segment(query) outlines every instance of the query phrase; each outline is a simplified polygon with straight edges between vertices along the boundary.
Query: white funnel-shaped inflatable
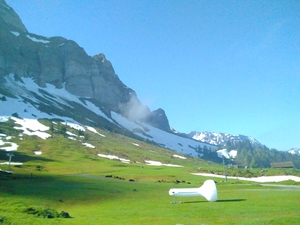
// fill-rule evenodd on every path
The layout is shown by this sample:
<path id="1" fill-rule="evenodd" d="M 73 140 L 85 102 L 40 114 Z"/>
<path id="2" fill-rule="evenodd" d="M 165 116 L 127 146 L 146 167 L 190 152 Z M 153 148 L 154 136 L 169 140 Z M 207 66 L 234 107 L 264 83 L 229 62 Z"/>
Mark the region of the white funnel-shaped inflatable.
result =
<path id="1" fill-rule="evenodd" d="M 178 188 L 170 189 L 169 191 L 169 195 L 174 196 L 202 196 L 206 198 L 209 202 L 213 202 L 217 201 L 217 190 L 215 182 L 212 180 L 206 180 L 202 186 L 198 188 Z"/>

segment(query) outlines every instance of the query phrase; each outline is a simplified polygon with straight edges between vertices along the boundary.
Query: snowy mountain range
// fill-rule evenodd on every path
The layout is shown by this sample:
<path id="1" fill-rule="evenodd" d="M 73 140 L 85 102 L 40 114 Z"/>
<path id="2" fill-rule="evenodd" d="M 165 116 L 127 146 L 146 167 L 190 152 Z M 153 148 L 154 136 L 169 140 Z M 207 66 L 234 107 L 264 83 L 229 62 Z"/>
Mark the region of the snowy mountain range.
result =
<path id="1" fill-rule="evenodd" d="M 257 147 L 264 146 L 254 138 L 249 136 L 241 135 L 234 135 L 225 133 L 205 132 L 200 132 L 194 131 L 190 133 L 189 132 L 188 136 L 196 140 L 203 142 L 209 143 L 213 145 L 224 146 L 228 142 L 232 143 L 230 144 L 235 144 L 239 142 L 249 141 L 252 147 Z"/>

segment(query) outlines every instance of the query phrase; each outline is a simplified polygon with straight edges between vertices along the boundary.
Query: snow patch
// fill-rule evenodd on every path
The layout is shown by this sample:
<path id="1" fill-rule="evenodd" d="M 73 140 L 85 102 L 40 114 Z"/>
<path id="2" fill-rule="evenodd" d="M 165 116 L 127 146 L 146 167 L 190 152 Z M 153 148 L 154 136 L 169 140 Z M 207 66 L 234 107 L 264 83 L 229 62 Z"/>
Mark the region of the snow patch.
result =
<path id="1" fill-rule="evenodd" d="M 45 43 L 44 44 L 50 43 L 50 41 L 41 39 L 38 39 L 27 34 L 26 37 L 35 42 Z"/>
<path id="2" fill-rule="evenodd" d="M 94 148 L 96 147 L 88 143 L 82 143 L 82 145 L 83 145 L 90 148 Z"/>
<path id="3" fill-rule="evenodd" d="M 23 163 L 19 162 L 9 162 L 11 163 L 7 162 L 2 162 L 4 163 L 0 163 L 2 165 L 6 165 L 10 164 L 11 165 L 23 165 Z"/>
<path id="4" fill-rule="evenodd" d="M 0 142 L 0 149 L 7 151 L 16 151 L 18 149 L 18 145 L 16 143 L 10 142 L 6 142 L 1 139 L 4 138 L 5 140 L 9 140 L 13 137 L 9 136 L 8 136 L 5 134 L 0 133 Z M 5 147 L 1 147 L 1 146 L 3 146 Z M 0 118 L 1 120 L 1 116 Z M 7 146 L 8 145 L 10 146 Z"/>
<path id="5" fill-rule="evenodd" d="M 172 164 L 164 164 L 158 161 L 146 160 L 144 161 L 148 164 L 146 165 L 157 166 L 162 166 L 177 167 L 182 167 L 184 166 Z"/>
<path id="6" fill-rule="evenodd" d="M 80 125 L 75 123 L 63 122 L 61 123 L 64 125 L 66 125 L 74 129 L 78 130 L 85 131 L 85 128 L 84 127 Z"/>
<path id="7" fill-rule="evenodd" d="M 235 158 L 237 155 L 237 150 L 231 150 L 229 153 L 229 155 L 233 158 Z"/>
<path id="8" fill-rule="evenodd" d="M 67 131 L 66 130 L 66 134 L 70 135 L 68 136 L 73 136 L 77 137 L 77 135 L 72 133 L 73 132 Z"/>
<path id="9" fill-rule="evenodd" d="M 73 137 L 68 137 L 68 139 L 75 140 L 77 139 Z"/>
<path id="10" fill-rule="evenodd" d="M 13 35 L 18 36 L 20 35 L 20 33 L 15 31 L 10 31 Z"/>
<path id="11" fill-rule="evenodd" d="M 15 129 L 22 130 L 24 134 L 32 136 L 34 135 L 39 137 L 43 139 L 46 139 L 51 136 L 50 134 L 43 132 L 49 130 L 49 127 L 46 126 L 38 122 L 37 120 L 33 119 L 20 119 L 15 117 L 11 117 L 15 122 L 17 124 L 21 125 L 21 127 L 14 127 Z"/>
<path id="12" fill-rule="evenodd" d="M 0 149 L 7 151 L 16 151 L 18 148 L 19 147 L 18 144 L 11 142 L 3 142 L 1 139 L 0 142 L 0 146 L 3 145 L 7 145 L 7 144 L 11 146 L 0 147 Z"/>
<path id="13" fill-rule="evenodd" d="M 101 111 L 97 106 L 89 101 L 85 100 L 85 104 L 81 103 L 83 106 L 87 108 L 91 111 L 104 118 L 112 123 L 114 123 L 113 120 L 106 116 L 106 114 Z"/>
<path id="14" fill-rule="evenodd" d="M 95 128 L 87 126 L 86 128 L 90 131 L 95 133 L 99 135 L 99 136 L 106 137 L 106 136 L 98 132 L 97 131 Z"/>
<path id="15" fill-rule="evenodd" d="M 9 119 L 9 117 L 7 116 L 1 116 L 0 118 L 0 122 L 7 122 Z"/>
<path id="16" fill-rule="evenodd" d="M 110 155 L 98 154 L 99 157 L 101 157 L 109 159 L 114 159 L 119 160 L 124 163 L 129 163 L 130 161 L 130 160 L 122 158 L 116 157 L 118 156 Z"/>
<path id="17" fill-rule="evenodd" d="M 224 157 L 228 159 L 232 159 L 236 157 L 237 153 L 237 150 L 231 150 L 229 153 L 227 149 L 220 149 L 222 150 L 218 150 L 217 153 L 219 158 L 220 158 Z"/>
<path id="18" fill-rule="evenodd" d="M 187 158 L 179 155 L 174 154 L 176 155 L 173 155 L 173 157 L 182 159 L 186 159 Z"/>

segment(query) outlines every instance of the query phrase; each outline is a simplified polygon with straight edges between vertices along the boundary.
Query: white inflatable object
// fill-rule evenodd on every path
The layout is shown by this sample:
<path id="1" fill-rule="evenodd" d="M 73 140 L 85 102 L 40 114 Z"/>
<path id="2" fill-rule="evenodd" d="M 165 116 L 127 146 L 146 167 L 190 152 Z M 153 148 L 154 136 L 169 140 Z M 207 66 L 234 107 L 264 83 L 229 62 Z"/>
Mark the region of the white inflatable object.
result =
<path id="1" fill-rule="evenodd" d="M 218 196 L 217 195 L 217 190 L 215 182 L 212 180 L 206 180 L 202 186 L 198 188 L 174 188 L 169 190 L 169 195 L 174 196 L 202 196 L 206 198 L 209 202 L 213 202 L 217 201 Z"/>

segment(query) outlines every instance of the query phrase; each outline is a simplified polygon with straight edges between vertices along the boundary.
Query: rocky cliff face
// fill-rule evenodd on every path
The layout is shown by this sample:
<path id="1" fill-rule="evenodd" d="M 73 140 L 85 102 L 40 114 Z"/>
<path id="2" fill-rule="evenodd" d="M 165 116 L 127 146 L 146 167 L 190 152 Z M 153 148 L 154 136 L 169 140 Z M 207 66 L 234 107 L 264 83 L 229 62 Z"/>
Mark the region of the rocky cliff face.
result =
<path id="1" fill-rule="evenodd" d="M 164 110 L 160 108 L 158 109 L 153 111 L 141 120 L 143 120 L 143 122 L 148 123 L 156 127 L 160 127 L 162 130 L 166 130 L 166 131 L 170 130 L 170 127 L 167 116 L 166 115 Z"/>
<path id="2" fill-rule="evenodd" d="M 27 32 L 27 30 L 23 23 L 22 22 L 19 17 L 13 9 L 7 5 L 7 4 L 4 0 L 0 0 L 0 15 L 1 19 L 2 19 L 8 24 L 14 27 L 16 27 L 14 28 L 23 32 Z"/>
<path id="3" fill-rule="evenodd" d="M 85 51 L 72 40 L 68 40 L 62 37 L 54 37 L 48 38 L 35 34 L 29 33 L 18 16 L 11 7 L 6 4 L 4 0 L 0 0 L 0 82 L 4 82 L 3 76 L 13 73 L 14 74 L 21 77 L 32 77 L 39 86 L 43 87 L 47 83 L 53 84 L 58 88 L 65 87 L 67 91 L 77 96 L 92 99 L 100 106 L 120 113 L 129 119 L 134 120 L 154 115 L 150 110 L 139 101 L 135 92 L 129 88 L 119 79 L 114 70 L 112 65 L 106 58 L 104 54 L 99 54 L 92 57 L 87 55 Z M 160 117 L 158 120 L 152 119 L 147 122 L 156 121 L 153 125 L 161 129 L 169 130 L 167 118 L 163 121 Z M 156 122 L 161 120 L 161 124 Z"/>

